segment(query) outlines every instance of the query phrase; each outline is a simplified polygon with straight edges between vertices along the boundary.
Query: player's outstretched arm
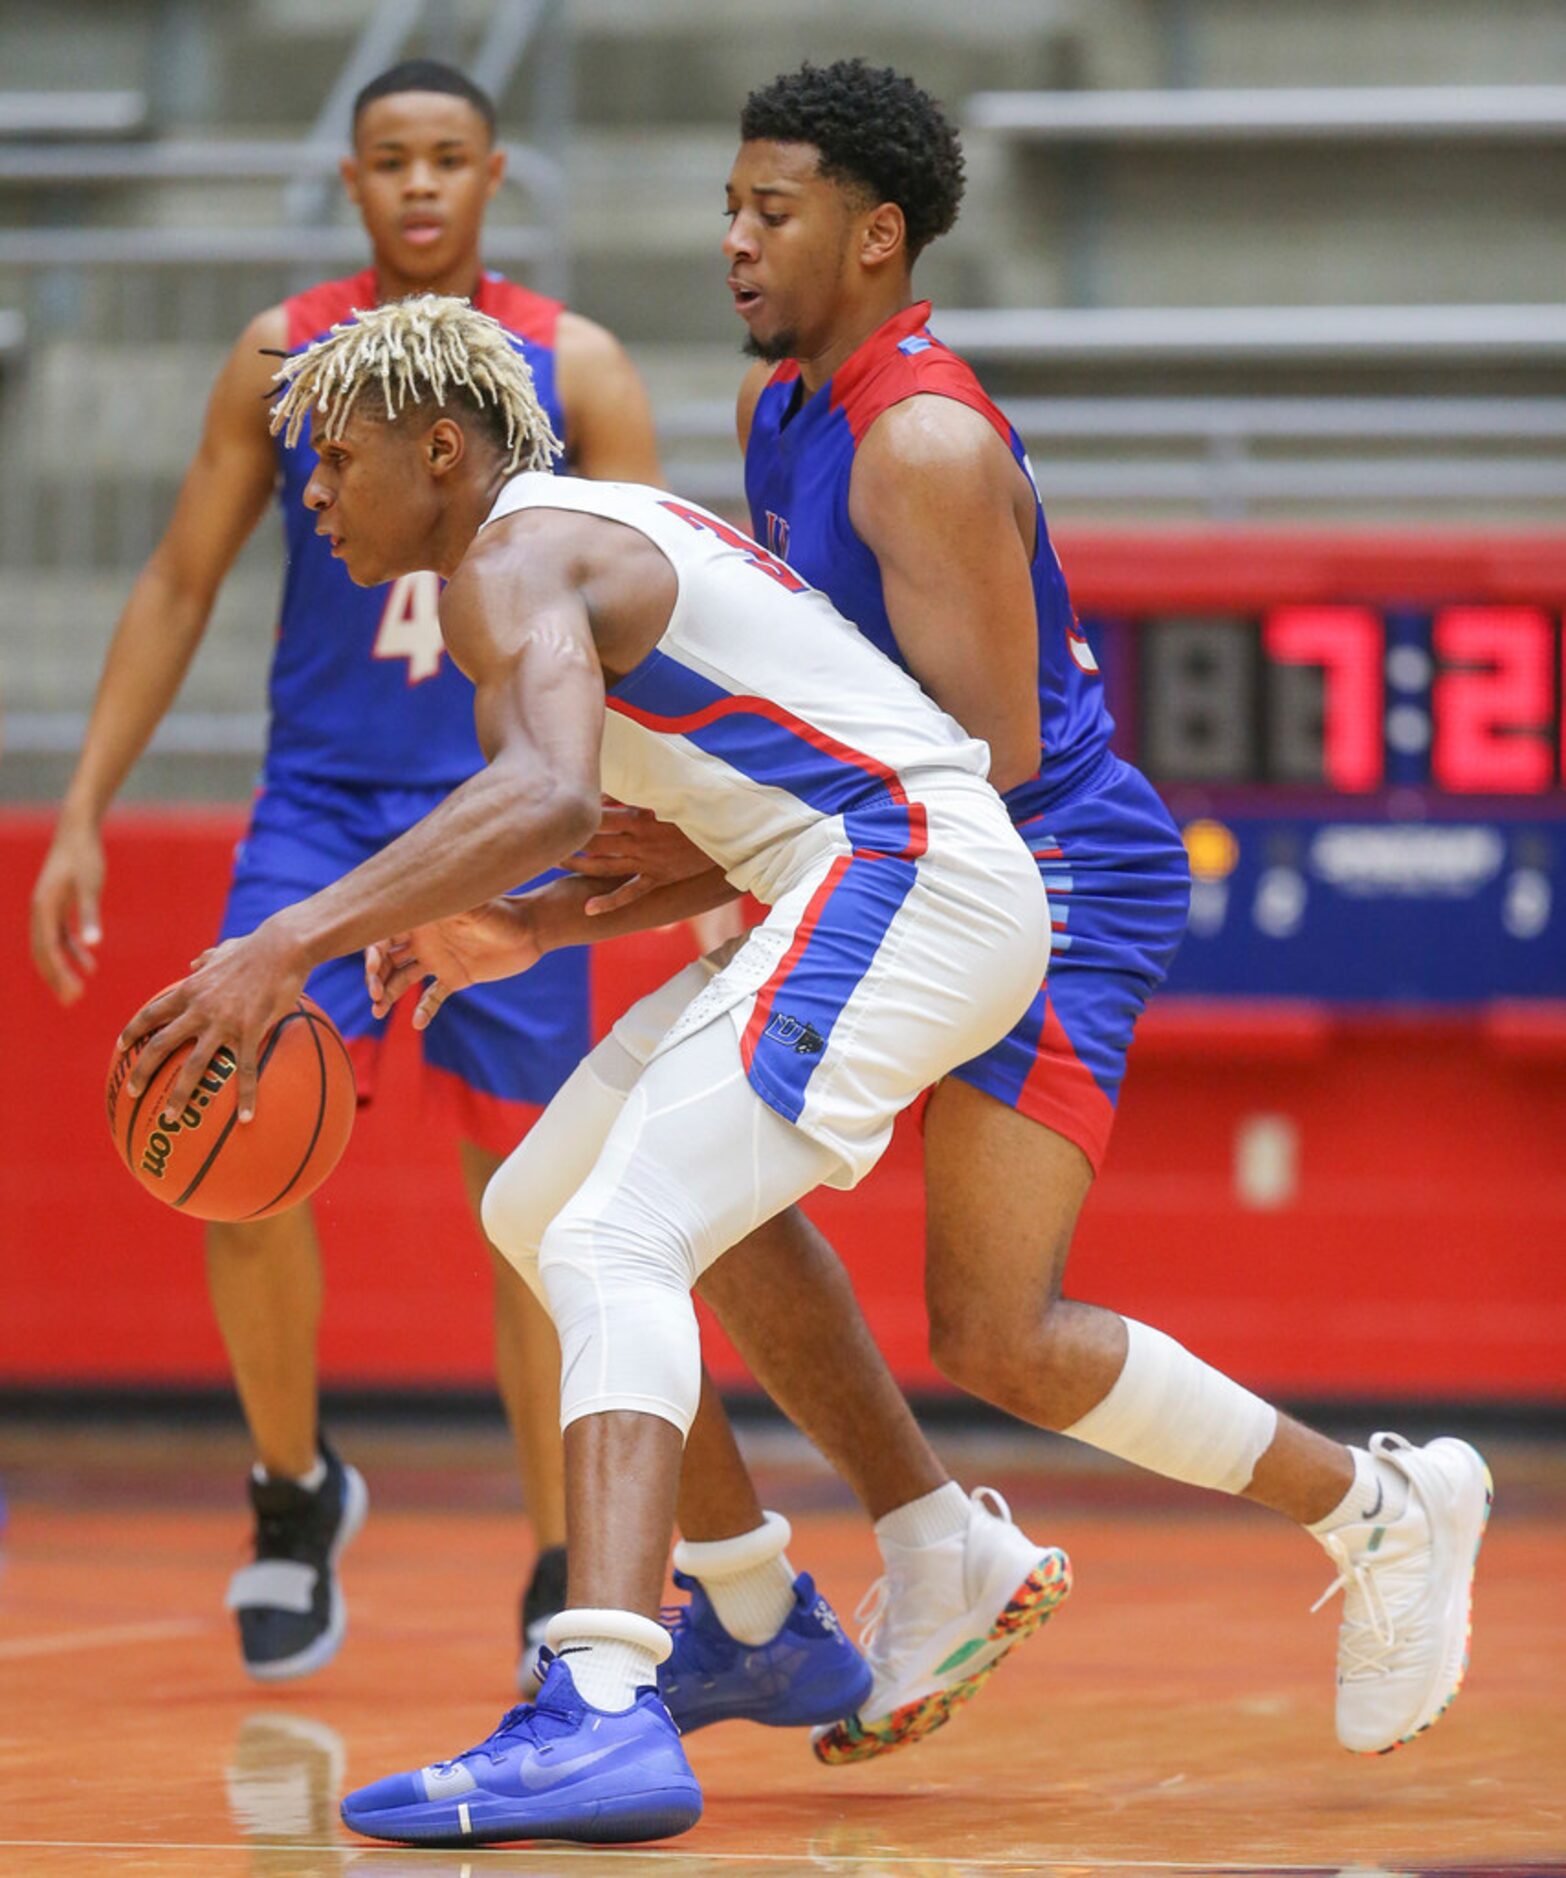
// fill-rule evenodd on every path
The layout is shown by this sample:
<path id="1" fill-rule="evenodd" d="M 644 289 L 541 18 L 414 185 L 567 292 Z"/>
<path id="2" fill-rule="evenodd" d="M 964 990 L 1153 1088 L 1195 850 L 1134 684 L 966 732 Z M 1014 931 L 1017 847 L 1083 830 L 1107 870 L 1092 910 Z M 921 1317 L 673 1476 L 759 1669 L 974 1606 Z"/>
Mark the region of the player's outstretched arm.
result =
<path id="1" fill-rule="evenodd" d="M 200 444 L 183 482 L 169 527 L 133 586 L 107 652 L 82 751 L 62 806 L 54 839 L 35 886 L 30 916 L 34 964 L 56 995 L 69 1004 L 81 994 L 100 935 L 99 901 L 105 868 L 99 829 L 103 815 L 175 696 L 207 624 L 217 589 L 269 499 L 276 470 L 265 402 L 276 362 L 260 350 L 282 345 L 287 329 L 281 308 L 253 319 L 233 349 L 211 395 Z"/>
<path id="2" fill-rule="evenodd" d="M 850 489 L 850 519 L 879 562 L 888 617 L 909 668 L 929 695 L 970 734 L 991 747 L 990 781 L 1002 793 L 1037 773 L 1040 759 L 1036 611 L 1027 544 L 1018 521 L 1031 523 L 1035 505 L 1016 462 L 983 415 L 950 399 L 925 394 L 894 406 L 876 419 L 858 449 Z"/>
<path id="3" fill-rule="evenodd" d="M 571 472 L 593 480 L 633 482 L 661 487 L 662 479 L 651 406 L 645 387 L 623 346 L 609 331 L 578 314 L 563 312 L 560 317 L 556 337 L 557 386 L 566 424 L 568 463 Z"/>

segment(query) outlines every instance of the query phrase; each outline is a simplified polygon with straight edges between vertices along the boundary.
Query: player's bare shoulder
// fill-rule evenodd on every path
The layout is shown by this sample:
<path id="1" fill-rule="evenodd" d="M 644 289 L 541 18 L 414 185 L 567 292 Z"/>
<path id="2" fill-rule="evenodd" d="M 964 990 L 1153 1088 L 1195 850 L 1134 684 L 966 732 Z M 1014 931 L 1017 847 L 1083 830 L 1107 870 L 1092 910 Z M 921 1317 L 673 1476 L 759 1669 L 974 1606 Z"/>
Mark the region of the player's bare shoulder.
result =
<path id="1" fill-rule="evenodd" d="M 1034 500 L 1024 473 L 985 413 L 949 397 L 924 392 L 893 404 L 874 419 L 857 447 L 850 485 L 850 515 L 856 529 L 867 539 L 924 509 L 953 520 L 968 512 L 993 512 L 996 503 L 1009 504 L 1025 533 Z"/>
<path id="2" fill-rule="evenodd" d="M 573 472 L 595 479 L 658 483 L 660 475 L 652 413 L 645 387 L 625 347 L 611 331 L 582 315 L 565 308 L 559 315 L 555 338 L 556 382 L 567 431 L 566 442 Z"/>
<path id="3" fill-rule="evenodd" d="M 918 393 L 893 404 L 876 416 L 857 446 L 856 467 L 863 461 L 874 470 L 896 466 L 915 472 L 927 470 L 948 471 L 977 468 L 988 462 L 1011 463 L 1010 453 L 990 421 L 981 412 L 953 398 L 933 393 Z"/>
<path id="4" fill-rule="evenodd" d="M 259 312 L 247 323 L 231 349 L 213 391 L 214 416 L 221 401 L 225 413 L 268 439 L 268 401 L 275 387 L 275 377 L 288 343 L 288 323 L 286 309 L 280 304 Z"/>

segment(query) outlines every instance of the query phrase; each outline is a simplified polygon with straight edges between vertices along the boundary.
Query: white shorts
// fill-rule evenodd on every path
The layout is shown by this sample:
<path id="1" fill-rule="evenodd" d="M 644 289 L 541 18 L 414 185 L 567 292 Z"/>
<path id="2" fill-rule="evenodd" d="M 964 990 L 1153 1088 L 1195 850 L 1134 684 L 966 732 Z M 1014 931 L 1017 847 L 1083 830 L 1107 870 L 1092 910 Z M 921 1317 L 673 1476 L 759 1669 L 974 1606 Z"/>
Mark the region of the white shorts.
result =
<path id="1" fill-rule="evenodd" d="M 759 927 L 687 968 L 625 1013 L 611 1034 L 642 1065 L 721 1018 L 734 1027 L 748 1082 L 770 1108 L 834 1154 L 840 1169 L 826 1184 L 847 1189 L 862 1180 L 886 1149 L 896 1116 L 942 1075 L 990 1047 L 1016 1023 L 1038 991 L 1048 960 L 1050 919 L 1037 866 L 989 788 L 957 779 L 920 794 L 915 839 L 909 840 L 909 806 L 889 804 L 885 848 L 868 845 L 863 812 L 856 818 L 859 847 L 825 859 L 779 898 Z"/>

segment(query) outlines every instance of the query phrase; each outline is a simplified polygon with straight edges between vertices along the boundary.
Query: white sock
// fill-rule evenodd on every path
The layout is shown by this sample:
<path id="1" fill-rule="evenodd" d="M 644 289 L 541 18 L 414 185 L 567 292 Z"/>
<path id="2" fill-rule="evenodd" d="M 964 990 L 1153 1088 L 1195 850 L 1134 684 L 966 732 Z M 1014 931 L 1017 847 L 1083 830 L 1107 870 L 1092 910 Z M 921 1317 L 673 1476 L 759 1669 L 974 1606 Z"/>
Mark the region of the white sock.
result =
<path id="1" fill-rule="evenodd" d="M 726 1540 L 699 1542 L 681 1540 L 674 1549 L 674 1568 L 700 1582 L 725 1630 L 738 1641 L 754 1648 L 776 1637 L 794 1608 L 794 1570 L 784 1551 L 792 1535 L 787 1520 L 775 1512 L 766 1512 L 761 1527 Z"/>
<path id="2" fill-rule="evenodd" d="M 639 1688 L 657 1685 L 657 1658 L 652 1650 L 622 1639 L 569 1634 L 555 1648 L 555 1655 L 565 1660 L 579 1694 L 592 1707 L 610 1712 L 622 1712 L 633 1706 Z"/>
<path id="3" fill-rule="evenodd" d="M 324 1482 L 327 1474 L 327 1466 L 324 1458 L 318 1455 L 314 1466 L 304 1475 L 295 1477 L 271 1474 L 260 1462 L 253 1463 L 252 1474 L 256 1481 L 263 1484 L 270 1480 L 291 1479 L 304 1490 L 313 1493 L 318 1491 Z"/>
<path id="4" fill-rule="evenodd" d="M 970 1504 L 968 1497 L 957 1483 L 949 1481 L 930 1493 L 896 1508 L 875 1522 L 874 1532 L 884 1555 L 889 1545 L 910 1549 L 932 1546 L 967 1530 Z"/>
<path id="5" fill-rule="evenodd" d="M 1322 1538 L 1346 1525 L 1360 1523 L 1390 1524 L 1401 1517 L 1407 1506 L 1409 1488 L 1406 1477 L 1392 1464 L 1362 1448 L 1350 1446 L 1349 1452 L 1354 1462 L 1354 1480 L 1345 1496 L 1331 1512 L 1306 1528 L 1315 1536 Z"/>

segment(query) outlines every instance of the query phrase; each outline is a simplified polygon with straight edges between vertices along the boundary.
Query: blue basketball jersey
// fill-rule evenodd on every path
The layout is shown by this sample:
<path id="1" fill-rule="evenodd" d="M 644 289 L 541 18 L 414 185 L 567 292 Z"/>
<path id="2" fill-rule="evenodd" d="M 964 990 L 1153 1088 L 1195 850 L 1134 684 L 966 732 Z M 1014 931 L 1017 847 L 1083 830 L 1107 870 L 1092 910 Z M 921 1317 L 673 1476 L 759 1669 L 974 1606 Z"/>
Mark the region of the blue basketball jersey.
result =
<path id="1" fill-rule="evenodd" d="M 316 461 L 307 426 L 295 447 L 277 439 L 281 510 L 288 560 L 269 693 L 271 718 L 265 773 L 268 782 L 321 780 L 361 787 L 453 787 L 483 766 L 474 728 L 472 687 L 444 651 L 438 625 L 439 577 L 428 571 L 405 575 L 383 587 L 357 588 L 314 529 L 315 517 L 300 499 Z M 555 384 L 555 338 L 560 305 L 497 276 L 485 274 L 473 299 L 478 309 L 496 318 L 516 336 L 534 376 L 539 397 L 558 436 L 565 432 Z M 286 302 L 289 350 L 299 350 L 377 299 L 374 271 L 318 285 Z"/>
<path id="2" fill-rule="evenodd" d="M 886 611 L 878 561 L 854 530 L 848 509 L 855 450 L 877 417 L 893 405 L 920 394 L 948 397 L 979 412 L 992 424 L 1032 482 L 1031 469 L 1017 433 L 984 393 L 973 371 L 927 330 L 930 302 L 920 302 L 895 315 L 867 339 L 814 395 L 804 398 L 797 363 L 787 360 L 768 380 L 755 410 L 744 463 L 753 534 L 817 588 L 881 650 L 907 669 Z M 1102 769 L 1112 728 L 1095 659 L 1078 627 L 1040 506 L 1032 568 L 1038 627 L 1041 738 L 1040 775 L 1012 792 L 1027 814 L 1072 795 Z"/>

